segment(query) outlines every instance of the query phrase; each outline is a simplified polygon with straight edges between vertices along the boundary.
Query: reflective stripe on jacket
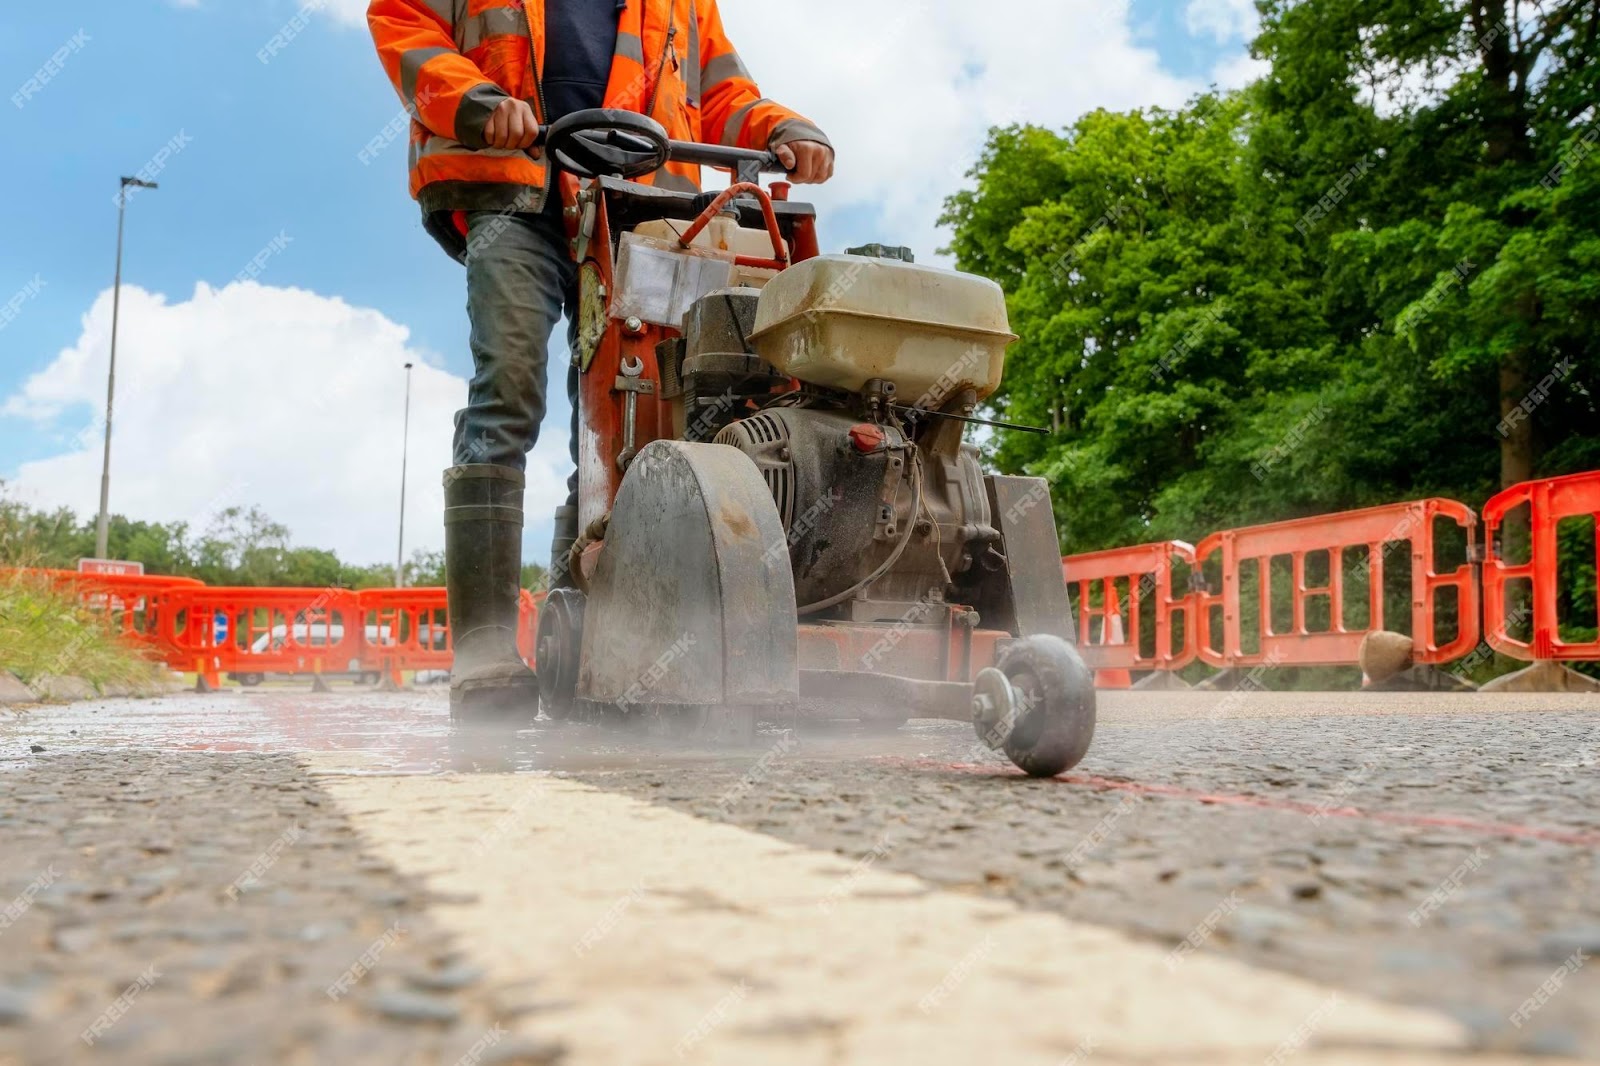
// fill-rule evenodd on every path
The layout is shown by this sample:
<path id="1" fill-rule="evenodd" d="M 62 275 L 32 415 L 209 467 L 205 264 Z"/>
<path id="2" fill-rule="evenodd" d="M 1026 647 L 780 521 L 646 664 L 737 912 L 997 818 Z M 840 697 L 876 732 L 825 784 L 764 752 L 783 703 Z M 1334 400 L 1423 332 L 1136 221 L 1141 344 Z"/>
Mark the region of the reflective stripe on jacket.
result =
<path id="1" fill-rule="evenodd" d="M 487 148 L 483 136 L 488 117 L 509 96 L 528 101 L 542 125 L 545 121 L 538 79 L 544 68 L 545 0 L 371 0 L 367 15 L 379 56 L 411 117 L 410 188 L 425 210 L 540 210 L 549 178 L 545 164 L 522 151 Z M 798 114 L 763 97 L 725 34 L 715 0 L 625 0 L 604 106 L 649 114 L 662 124 L 673 139 L 726 144 L 758 149 L 798 140 L 827 140 L 818 128 Z M 663 187 L 698 191 L 699 167 L 674 163 L 640 180 Z"/>

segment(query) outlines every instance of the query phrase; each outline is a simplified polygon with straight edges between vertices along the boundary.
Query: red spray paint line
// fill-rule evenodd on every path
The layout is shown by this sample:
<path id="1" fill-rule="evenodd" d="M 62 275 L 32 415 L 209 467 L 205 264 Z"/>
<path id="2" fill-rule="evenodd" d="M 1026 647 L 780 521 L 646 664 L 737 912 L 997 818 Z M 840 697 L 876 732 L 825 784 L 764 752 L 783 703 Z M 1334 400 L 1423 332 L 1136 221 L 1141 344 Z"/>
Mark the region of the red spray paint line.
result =
<path id="1" fill-rule="evenodd" d="M 1291 812 L 1319 817 L 1357 819 L 1402 826 L 1454 829 L 1491 836 L 1532 839 L 1581 847 L 1600 847 L 1600 831 L 1565 830 L 1444 815 L 1415 815 L 1396 812 L 1367 810 L 1346 806 L 1326 806 L 1314 803 L 1244 794 L 1215 793 L 1169 785 L 1130 781 L 1094 775 L 1069 773 L 1049 779 L 1066 784 L 1086 786 L 1101 791 L 1114 791 L 1192 801 L 1205 805 L 1241 807 Z M 916 768 L 1003 777 L 1024 777 L 1020 771 L 990 765 L 907 759 L 890 756 L 876 761 L 892 762 Z"/>

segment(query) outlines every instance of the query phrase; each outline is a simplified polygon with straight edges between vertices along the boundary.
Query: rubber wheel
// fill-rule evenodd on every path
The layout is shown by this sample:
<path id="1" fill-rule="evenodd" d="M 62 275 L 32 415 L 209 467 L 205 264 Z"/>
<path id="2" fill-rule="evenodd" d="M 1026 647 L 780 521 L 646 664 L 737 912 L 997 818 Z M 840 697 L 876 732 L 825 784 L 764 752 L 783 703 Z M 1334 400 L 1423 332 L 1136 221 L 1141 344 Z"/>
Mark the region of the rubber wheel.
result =
<path id="1" fill-rule="evenodd" d="M 1002 654 L 996 666 L 1010 682 L 1023 709 L 1004 741 L 1004 751 L 1021 770 L 1034 777 L 1052 777 L 1078 764 L 1089 750 L 1095 730 L 1096 700 L 1092 676 L 1073 646 L 1052 635 L 1034 635 L 1012 643 Z"/>
<path id="2" fill-rule="evenodd" d="M 570 720 L 576 717 L 575 696 L 582 645 L 585 598 L 577 589 L 559 588 L 549 593 L 539 614 L 536 641 L 536 653 L 540 690 L 540 703 L 545 714 L 553 720 Z"/>
<path id="3" fill-rule="evenodd" d="M 242 686 L 247 687 L 257 687 L 263 682 L 263 675 L 256 673 L 248 673 L 239 676 L 239 681 Z"/>

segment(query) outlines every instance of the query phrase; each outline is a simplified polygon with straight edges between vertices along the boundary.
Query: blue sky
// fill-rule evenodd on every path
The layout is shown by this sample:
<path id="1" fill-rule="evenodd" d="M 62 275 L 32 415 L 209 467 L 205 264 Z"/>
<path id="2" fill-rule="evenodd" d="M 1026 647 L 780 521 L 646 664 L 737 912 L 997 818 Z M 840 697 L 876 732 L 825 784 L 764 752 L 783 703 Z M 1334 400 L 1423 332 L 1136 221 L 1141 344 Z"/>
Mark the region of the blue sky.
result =
<path id="1" fill-rule="evenodd" d="M 114 275 L 117 178 L 136 173 L 180 133 L 190 139 L 156 178 L 162 187 L 129 200 L 123 279 L 178 297 L 201 280 L 223 286 L 281 232 L 293 241 L 260 275 L 262 283 L 299 286 L 374 308 L 413 328 L 416 342 L 463 370 L 461 273 L 423 233 L 406 190 L 403 139 L 364 166 L 357 154 L 391 119 L 399 107 L 362 32 L 318 18 L 265 66 L 255 56 L 298 10 L 291 2 L 188 8 L 147 2 L 99 5 L 92 19 L 75 5 L 30 5 L 7 13 L 0 54 L 8 96 L 82 27 L 91 38 L 27 106 L 3 110 L 9 144 L 34 146 L 0 177 L 0 195 L 12 208 L 0 259 L 0 303 L 38 276 L 46 288 L 0 336 L 0 393 L 8 393 L 79 334 L 79 318 Z M 55 447 L 0 419 L 0 476 Z"/>
<path id="2" fill-rule="evenodd" d="M 304 15 L 295 0 L 149 0 L 115 3 L 79 5 L 10 4 L 0 20 L 0 126 L 12 151 L 0 174 L 0 196 L 9 207 L 0 248 L 0 310 L 16 299 L 0 334 L 0 427 L 0 479 L 22 482 L 40 502 L 83 503 L 95 487 L 52 485 L 89 467 L 30 467 L 81 447 L 96 418 L 88 384 L 46 405 L 16 399 L 34 376 L 55 368 L 66 350 L 81 347 L 88 362 L 103 357 L 83 320 L 112 282 L 118 175 L 137 173 L 168 147 L 157 190 L 136 194 L 128 208 L 124 282 L 175 305 L 191 299 L 199 282 L 222 290 L 261 253 L 260 287 L 300 290 L 370 311 L 410 331 L 403 352 L 439 370 L 431 420 L 469 372 L 462 273 L 423 233 L 406 190 L 403 136 L 366 164 L 357 156 L 398 112 L 398 100 L 381 73 L 354 0 L 337 0 Z M 1151 74 L 1064 81 L 1058 94 L 1033 83 L 1002 85 L 1001 57 L 974 56 L 967 73 L 992 82 L 940 156 L 975 150 L 987 123 L 1007 119 L 1060 124 L 1089 107 L 1175 102 L 1243 54 L 1243 38 L 1223 30 L 1241 7 L 1236 0 L 1134 0 L 1123 25 L 1095 29 L 1148 65 Z M 893 192 L 876 140 L 864 131 L 852 156 L 850 88 L 833 65 L 827 92 L 811 89 L 812 61 L 761 31 L 779 12 L 749 0 L 722 0 L 731 35 L 776 97 L 806 110 L 841 142 L 841 170 L 859 164 L 822 198 L 824 245 L 834 248 L 865 239 L 911 240 L 925 258 L 933 253 L 937 199 L 959 184 L 944 167 L 905 197 Z M 324 376 L 287 360 L 277 393 L 206 392 L 197 383 L 217 378 L 198 365 L 166 379 L 144 426 L 181 428 L 201 408 L 229 416 L 195 431 L 189 447 L 230 453 L 311 428 L 293 425 L 293 397 L 326 391 Z M 146 462 L 167 472 L 156 483 L 181 482 L 186 467 L 158 431 L 153 440 L 117 437 L 117 471 Z M 278 360 L 284 351 L 222 331 L 213 350 L 197 337 L 195 360 Z M 192 499 L 163 512 L 163 497 L 148 492 L 117 508 L 162 521 L 193 513 Z M 350 491 L 318 502 L 322 514 L 350 499 L 353 544 L 368 542 L 365 498 Z M 389 397 L 399 386 L 399 366 L 373 362 L 371 381 L 340 386 Z M 413 459 L 419 482 L 435 483 L 440 434 L 425 432 Z M 818 6 L 816 34 L 833 41 L 851 29 L 827 2 Z M 274 508 L 296 531 L 327 526 L 296 519 L 294 498 L 279 490 Z M 259 52 L 296 20 L 304 27 L 265 64 Z M 278 324 L 264 309 L 248 335 L 266 339 Z M 889 121 L 895 104 L 877 87 L 875 122 Z M 384 455 L 375 455 L 372 478 L 391 481 Z M 277 413 L 269 426 L 252 421 L 257 406 Z M 306 470 L 306 497 L 315 496 L 319 472 Z M 123 318 L 122 346 L 133 349 L 130 318 Z M 566 412 L 552 409 L 557 436 Z M 933 76 L 908 69 L 904 82 Z"/>

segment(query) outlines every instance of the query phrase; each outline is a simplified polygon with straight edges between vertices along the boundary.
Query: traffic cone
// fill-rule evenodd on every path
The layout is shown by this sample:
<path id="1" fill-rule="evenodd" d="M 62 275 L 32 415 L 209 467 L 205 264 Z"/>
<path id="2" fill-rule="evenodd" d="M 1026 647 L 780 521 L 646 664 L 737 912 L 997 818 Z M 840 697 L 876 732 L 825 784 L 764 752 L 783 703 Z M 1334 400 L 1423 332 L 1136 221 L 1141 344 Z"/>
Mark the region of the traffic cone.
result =
<path id="1" fill-rule="evenodd" d="M 1099 669 L 1095 673 L 1095 685 L 1097 689 L 1130 689 L 1132 685 L 1131 671 L 1125 668 Z M 1110 637 L 1109 643 L 1105 638 L 1107 633 L 1102 632 L 1102 645 L 1122 645 L 1125 641 L 1124 629 L 1120 614 L 1111 614 L 1107 621 Z"/>

